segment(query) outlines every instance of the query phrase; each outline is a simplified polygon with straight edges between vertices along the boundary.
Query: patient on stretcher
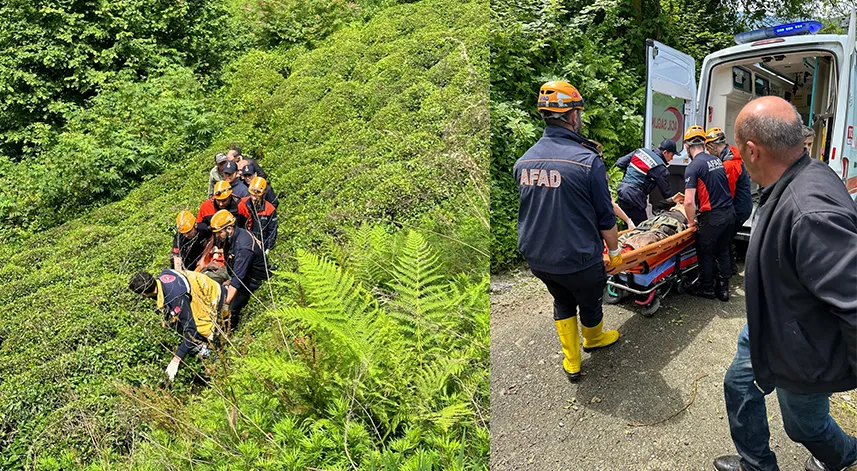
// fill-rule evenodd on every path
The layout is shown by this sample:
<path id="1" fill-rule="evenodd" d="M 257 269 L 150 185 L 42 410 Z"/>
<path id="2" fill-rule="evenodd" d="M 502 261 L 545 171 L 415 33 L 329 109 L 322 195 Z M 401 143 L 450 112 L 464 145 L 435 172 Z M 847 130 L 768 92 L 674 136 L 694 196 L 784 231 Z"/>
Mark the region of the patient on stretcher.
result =
<path id="1" fill-rule="evenodd" d="M 632 251 L 667 238 L 687 229 L 687 220 L 684 208 L 682 204 L 675 204 L 670 210 L 654 215 L 636 226 L 636 228 L 623 234 L 619 238 L 619 244 L 623 253 Z"/>

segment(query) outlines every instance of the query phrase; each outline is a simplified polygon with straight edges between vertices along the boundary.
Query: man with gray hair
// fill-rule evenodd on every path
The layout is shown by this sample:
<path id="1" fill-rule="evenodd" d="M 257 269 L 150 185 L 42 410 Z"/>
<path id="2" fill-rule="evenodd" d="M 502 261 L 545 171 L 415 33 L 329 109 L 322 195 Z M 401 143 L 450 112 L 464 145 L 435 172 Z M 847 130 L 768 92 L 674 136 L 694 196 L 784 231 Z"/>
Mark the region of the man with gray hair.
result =
<path id="1" fill-rule="evenodd" d="M 808 154 L 811 156 L 815 133 L 815 132 L 812 128 L 808 126 L 804 126 L 803 128 L 804 146 Z"/>
<path id="2" fill-rule="evenodd" d="M 725 401 L 732 439 L 740 456 L 720 456 L 713 464 L 718 471 L 772 471 L 780 469 L 770 446 L 765 396 L 776 390 L 786 433 L 793 440 L 804 445 L 812 453 L 804 468 L 809 471 L 841 470 L 857 462 L 857 439 L 846 434 L 829 414 L 830 394 L 857 388 L 857 209 L 838 176 L 825 163 L 810 159 L 804 147 L 804 129 L 798 110 L 781 98 L 770 96 L 751 101 L 738 115 L 735 125 L 736 142 L 752 180 L 764 187 L 754 219 L 747 256 L 745 275 L 747 322 L 738 338 L 736 355 L 724 378 Z"/>
<path id="3" fill-rule="evenodd" d="M 214 187 L 217 182 L 224 180 L 223 170 L 226 164 L 229 160 L 226 154 L 222 153 L 217 153 L 215 156 L 215 166 L 210 170 L 209 179 L 208 198 L 212 198 L 214 191 Z"/>

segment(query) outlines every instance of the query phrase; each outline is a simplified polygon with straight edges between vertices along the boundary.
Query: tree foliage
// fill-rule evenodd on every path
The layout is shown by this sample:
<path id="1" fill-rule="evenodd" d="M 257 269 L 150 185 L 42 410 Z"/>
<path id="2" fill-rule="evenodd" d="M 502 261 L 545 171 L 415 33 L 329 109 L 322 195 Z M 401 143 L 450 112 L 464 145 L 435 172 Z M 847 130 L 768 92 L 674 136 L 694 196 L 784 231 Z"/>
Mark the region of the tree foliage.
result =
<path id="1" fill-rule="evenodd" d="M 144 82 L 117 80 L 91 100 L 88 107 L 70 115 L 63 131 L 53 136 L 39 157 L 16 163 L 10 161 L 0 162 L 0 183 L 8 190 L 0 196 L 0 214 L 7 223 L 5 232 L 28 232 L 51 227 L 73 217 L 97 204 L 122 198 L 139 183 L 160 173 L 198 149 L 208 146 L 218 122 L 199 83 L 190 69 L 176 68 Z"/>
<path id="2" fill-rule="evenodd" d="M 8 0 L 0 5 L 0 98 L 0 154 L 15 161 L 34 156 L 44 143 L 45 137 L 64 123 L 67 117 L 122 74 L 125 79 L 140 80 L 176 65 L 188 67 L 203 78 L 217 72 L 233 49 L 232 29 L 228 28 L 222 2 L 209 0 L 153 1 L 136 0 L 116 2 L 100 0 L 48 0 L 44 1 Z"/>

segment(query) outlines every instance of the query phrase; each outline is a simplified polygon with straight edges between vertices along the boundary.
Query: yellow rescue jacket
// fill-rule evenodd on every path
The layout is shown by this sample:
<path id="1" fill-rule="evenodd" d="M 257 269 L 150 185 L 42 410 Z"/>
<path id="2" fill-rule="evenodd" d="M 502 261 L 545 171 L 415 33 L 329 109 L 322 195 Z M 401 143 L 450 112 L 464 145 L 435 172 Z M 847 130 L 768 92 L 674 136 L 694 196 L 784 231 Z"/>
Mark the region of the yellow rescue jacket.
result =
<path id="1" fill-rule="evenodd" d="M 181 270 L 172 270 L 184 277 L 190 290 L 191 302 L 190 302 L 192 314 L 196 325 L 197 332 L 210 340 L 213 339 L 214 325 L 217 320 L 222 287 L 221 285 L 207 276 L 195 271 Z M 157 306 L 160 310 L 164 305 L 164 291 L 160 280 L 156 280 L 158 287 Z"/>

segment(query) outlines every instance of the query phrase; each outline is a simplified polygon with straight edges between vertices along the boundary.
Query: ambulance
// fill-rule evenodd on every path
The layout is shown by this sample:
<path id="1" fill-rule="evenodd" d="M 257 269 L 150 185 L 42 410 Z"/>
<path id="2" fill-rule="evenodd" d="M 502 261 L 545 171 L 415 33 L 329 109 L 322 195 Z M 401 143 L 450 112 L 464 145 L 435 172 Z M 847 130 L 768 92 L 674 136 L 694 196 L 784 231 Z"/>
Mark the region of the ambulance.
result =
<path id="1" fill-rule="evenodd" d="M 855 50 L 855 14 L 852 10 L 847 35 L 819 35 L 822 24 L 814 21 L 796 22 L 738 34 L 735 38 L 737 45 L 710 54 L 704 58 L 698 87 L 695 74 L 696 66 L 693 58 L 679 51 L 652 40 L 647 41 L 647 78 L 644 135 L 644 143 L 647 148 L 656 148 L 663 139 L 672 139 L 682 148 L 682 135 L 688 126 L 696 124 L 705 128 L 718 127 L 724 129 L 728 143 L 735 145 L 734 124 L 739 111 L 754 98 L 771 95 L 778 96 L 792 103 L 798 110 L 805 124 L 815 131 L 810 157 L 826 163 L 834 170 L 853 197 L 857 197 L 857 142 L 854 135 L 855 116 L 857 112 L 855 93 L 857 86 L 857 54 Z M 671 184 L 674 190 L 684 188 L 683 173 L 690 159 L 683 150 L 670 164 Z M 738 239 L 748 240 L 752 216 L 738 232 Z M 760 193 L 759 186 L 751 182 L 755 213 Z"/>

